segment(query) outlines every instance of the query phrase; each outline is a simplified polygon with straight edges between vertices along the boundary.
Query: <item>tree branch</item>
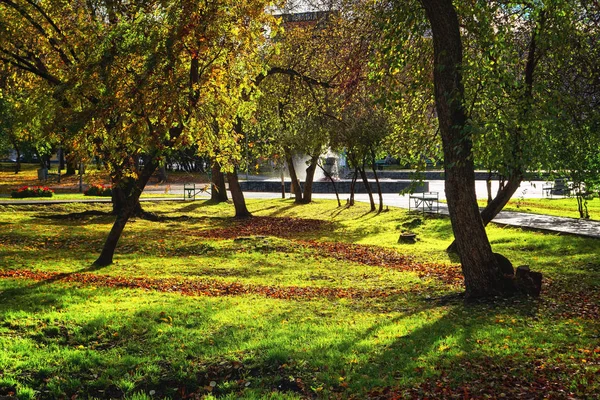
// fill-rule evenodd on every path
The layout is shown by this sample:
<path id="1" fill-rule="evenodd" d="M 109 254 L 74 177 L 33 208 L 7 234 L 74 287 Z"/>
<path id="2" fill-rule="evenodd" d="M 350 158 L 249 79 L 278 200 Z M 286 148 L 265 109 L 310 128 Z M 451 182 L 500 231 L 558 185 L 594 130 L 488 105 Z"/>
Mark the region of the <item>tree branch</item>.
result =
<path id="1" fill-rule="evenodd" d="M 15 53 L 14 53 L 0 47 L 0 52 L 12 58 L 13 59 L 2 58 L 2 60 L 11 64 L 18 68 L 32 73 L 44 79 L 53 85 L 58 85 L 62 83 L 60 79 L 49 73 L 45 67 L 39 59 L 33 60 L 37 64 L 33 64 L 33 63 Z"/>
<path id="2" fill-rule="evenodd" d="M 10 0 L 0 0 L 0 2 L 5 4 L 15 10 L 25 18 L 43 37 L 47 39 L 52 48 L 57 52 L 61 60 L 68 66 L 72 65 L 71 61 L 64 52 L 63 50 L 58 47 L 58 42 L 48 34 L 44 28 L 37 22 L 34 19 L 27 11 L 17 4 Z"/>
<path id="3" fill-rule="evenodd" d="M 25 0 L 33 7 L 34 7 L 59 35 L 62 39 L 62 40 L 66 42 L 67 38 L 56 24 L 49 16 L 37 3 L 32 0 Z M 78 59 L 74 51 L 71 47 L 67 45 L 70 53 L 75 60 L 78 61 Z"/>

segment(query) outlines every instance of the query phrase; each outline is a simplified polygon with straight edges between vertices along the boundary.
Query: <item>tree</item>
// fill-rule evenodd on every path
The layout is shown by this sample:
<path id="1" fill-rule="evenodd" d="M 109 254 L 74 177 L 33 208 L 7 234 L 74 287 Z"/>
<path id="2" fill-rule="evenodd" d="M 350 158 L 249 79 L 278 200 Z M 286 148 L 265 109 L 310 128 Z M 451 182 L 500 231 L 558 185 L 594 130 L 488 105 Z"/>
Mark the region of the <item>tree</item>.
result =
<path id="1" fill-rule="evenodd" d="M 126 4 L 114 0 L 65 2 L 59 1 L 1 0 L 0 5 L 1 24 L 0 63 L 29 73 L 27 83 L 38 90 L 50 92 L 64 129 L 64 139 L 71 142 L 74 149 L 82 153 L 93 152 L 107 165 L 113 179 L 117 217 L 96 265 L 111 264 L 116 245 L 128 219 L 139 211 L 139 197 L 150 177 L 171 149 L 183 148 L 194 144 L 210 154 L 216 148 L 235 148 L 237 144 L 232 129 L 236 116 L 243 118 L 249 113 L 241 94 L 251 86 L 251 78 L 259 73 L 266 38 L 261 32 L 273 23 L 273 18 L 265 12 L 266 1 L 237 2 L 226 0 L 208 2 L 183 0 L 167 4 L 160 1 L 133 1 Z M 234 151 L 219 161 L 230 169 Z M 215 125 L 224 133 L 216 136 Z"/>
<path id="2" fill-rule="evenodd" d="M 470 298 L 493 296 L 514 290 L 500 268 L 500 264 L 491 249 L 477 205 L 474 182 L 474 169 L 472 155 L 472 133 L 465 111 L 465 98 L 461 72 L 463 49 L 457 13 L 450 0 L 421 0 L 431 27 L 434 51 L 434 80 L 436 107 L 444 153 L 445 177 L 445 187 L 451 221 L 465 279 L 466 295 Z"/>

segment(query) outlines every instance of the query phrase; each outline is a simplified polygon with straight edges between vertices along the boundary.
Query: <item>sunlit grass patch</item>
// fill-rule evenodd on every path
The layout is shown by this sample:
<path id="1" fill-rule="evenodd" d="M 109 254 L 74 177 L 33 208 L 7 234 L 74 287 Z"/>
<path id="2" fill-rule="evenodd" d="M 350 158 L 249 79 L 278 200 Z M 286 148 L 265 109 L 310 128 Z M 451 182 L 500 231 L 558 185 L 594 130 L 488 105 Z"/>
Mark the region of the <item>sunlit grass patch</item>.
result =
<path id="1" fill-rule="evenodd" d="M 580 218 L 577 201 L 576 197 L 557 197 L 555 198 L 519 198 L 510 200 L 508 204 L 504 207 L 504 211 L 524 212 L 528 213 L 552 215 L 561 217 Z M 591 220 L 600 220 L 600 199 L 596 197 L 586 201 Z M 478 204 L 482 207 L 486 206 L 486 201 L 480 199 Z"/>
<path id="2" fill-rule="evenodd" d="M 272 225 L 267 230 L 254 222 L 237 224 L 230 204 L 211 205 L 207 202 L 144 203 L 144 208 L 162 218 L 161 223 L 135 219 L 126 227 L 112 266 L 98 269 L 91 266 L 111 226 L 110 205 L 65 204 L 53 206 L 3 206 L 0 213 L 0 269 L 6 278 L 0 279 L 0 396 L 13 389 L 20 398 L 92 397 L 97 398 L 181 398 L 189 395 L 210 398 L 364 398 L 385 393 L 402 397 L 432 397 L 481 393 L 491 396 L 534 396 L 543 385 L 550 394 L 568 393 L 583 398 L 600 394 L 597 377 L 600 361 L 598 342 L 599 273 L 596 241 L 492 226 L 487 228 L 494 250 L 507 256 L 516 265 L 527 264 L 546 275 L 542 299 L 499 299 L 494 303 L 464 305 L 459 296 L 462 287 L 443 279 L 445 268 L 455 274 L 457 261 L 444 252 L 453 237 L 448 219 L 420 215 L 393 208 L 376 216 L 364 205 L 340 209 L 330 200 L 299 207 L 288 200 L 248 201 L 251 212 Z M 401 231 L 417 232 L 417 244 L 397 244 Z M 300 231 L 285 230 L 286 223 L 300 217 Z M 30 275 L 8 277 L 10 272 L 27 270 Z M 239 235 L 230 235 L 230 227 L 243 227 Z M 84 211 L 105 212 L 81 216 Z"/>

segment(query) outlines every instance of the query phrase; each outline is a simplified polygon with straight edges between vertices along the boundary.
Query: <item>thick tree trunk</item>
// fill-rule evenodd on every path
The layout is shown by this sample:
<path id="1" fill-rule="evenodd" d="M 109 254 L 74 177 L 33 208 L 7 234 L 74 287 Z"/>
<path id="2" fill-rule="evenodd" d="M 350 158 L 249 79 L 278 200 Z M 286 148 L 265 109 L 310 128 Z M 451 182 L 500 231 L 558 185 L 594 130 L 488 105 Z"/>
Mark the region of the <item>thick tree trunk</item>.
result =
<path id="1" fill-rule="evenodd" d="M 59 146 L 59 152 L 58 150 L 59 156 L 59 164 L 58 168 L 59 174 L 64 168 L 65 170 L 65 162 L 64 151 L 61 146 L 60 148 Z"/>
<path id="2" fill-rule="evenodd" d="M 94 263 L 95 266 L 102 267 L 112 264 L 115 250 L 126 224 L 131 216 L 132 212 L 129 212 L 125 207 L 117 217 L 105 242 L 104 246 L 100 255 Z"/>
<path id="3" fill-rule="evenodd" d="M 472 156 L 472 143 L 464 106 L 464 91 L 461 72 L 462 62 L 462 45 L 457 16 L 451 0 L 421 0 L 432 28 L 434 49 L 434 81 L 436 106 L 443 145 L 445 169 L 445 189 L 451 221 L 463 272 L 465 278 L 466 296 L 472 298 L 494 296 L 513 289 L 501 270 L 499 263 L 493 253 L 479 211 L 475 191 L 475 180 Z"/>
<path id="4" fill-rule="evenodd" d="M 293 161 L 293 157 L 291 152 L 289 149 L 285 149 L 286 164 L 287 163 L 291 181 L 291 190 L 295 196 L 295 203 L 302 204 L 303 198 L 302 189 L 296 173 Z"/>
<path id="5" fill-rule="evenodd" d="M 145 164 L 139 175 L 138 179 L 119 183 L 113 187 L 113 202 L 116 197 L 118 204 L 117 217 L 106 240 L 100 255 L 93 265 L 100 267 L 110 265 L 113 260 L 115 250 L 122 233 L 128 220 L 137 213 L 141 209 L 139 199 L 148 181 L 158 166 L 158 162 L 150 161 Z M 113 204 L 113 211 L 115 211 L 115 205 Z"/>
<path id="6" fill-rule="evenodd" d="M 76 162 L 73 160 L 69 159 L 67 160 L 66 169 L 66 175 L 70 175 L 69 176 L 77 174 L 76 173 Z"/>
<path id="7" fill-rule="evenodd" d="M 126 181 L 119 182 L 113 182 L 112 189 L 112 214 L 116 216 L 122 215 L 131 202 L 132 212 L 131 216 L 135 216 L 142 217 L 144 212 L 139 202 L 139 198 L 135 201 L 131 199 L 129 194 L 131 189 L 127 187 Z"/>
<path id="8" fill-rule="evenodd" d="M 513 171 L 507 182 L 503 176 L 500 180 L 499 188 L 495 197 L 491 197 L 491 182 L 492 174 L 490 170 L 486 183 L 488 198 L 488 202 L 481 214 L 482 221 L 485 227 L 499 214 L 518 189 L 523 180 L 525 168 L 523 164 L 522 149 L 522 131 L 518 129 L 513 132 L 512 155 L 512 169 Z M 522 116 L 525 120 L 531 108 L 533 88 L 534 74 L 536 63 L 536 41 L 537 33 L 535 30 L 530 40 L 527 59 L 525 66 L 524 77 L 526 89 L 524 95 L 525 105 Z M 458 252 L 455 240 L 446 250 L 450 252 Z M 540 30 L 544 23 L 546 14 L 542 13 L 540 19 Z"/>
<path id="9" fill-rule="evenodd" d="M 235 218 L 248 218 L 252 216 L 250 212 L 248 211 L 242 189 L 239 184 L 237 172 L 235 169 L 233 172 L 229 172 L 226 174 L 232 199 L 234 204 L 235 212 Z"/>
<path id="10" fill-rule="evenodd" d="M 212 179 L 211 186 L 212 184 L 211 195 L 211 201 L 216 203 L 227 202 L 228 200 L 227 192 L 225 182 L 225 177 L 222 171 L 220 166 L 217 162 L 213 162 L 211 168 Z"/>
<path id="11" fill-rule="evenodd" d="M 363 168 L 358 168 L 365 188 L 369 196 L 370 204 L 371 208 L 370 211 L 374 211 L 377 209 L 376 208 L 372 191 L 363 164 Z"/>
<path id="12" fill-rule="evenodd" d="M 317 166 L 319 155 L 311 157 L 310 163 L 306 170 L 306 177 L 304 185 L 303 195 L 302 202 L 304 204 L 309 204 L 312 200 L 312 188 L 314 180 L 314 177 Z"/>
<path id="13" fill-rule="evenodd" d="M 486 206 L 481 212 L 481 218 L 484 226 L 487 226 L 503 209 L 519 187 L 522 181 L 522 176 L 510 178 L 510 180 L 500 187 L 496 195 Z M 455 240 L 445 251 L 456 253 L 458 252 Z"/>

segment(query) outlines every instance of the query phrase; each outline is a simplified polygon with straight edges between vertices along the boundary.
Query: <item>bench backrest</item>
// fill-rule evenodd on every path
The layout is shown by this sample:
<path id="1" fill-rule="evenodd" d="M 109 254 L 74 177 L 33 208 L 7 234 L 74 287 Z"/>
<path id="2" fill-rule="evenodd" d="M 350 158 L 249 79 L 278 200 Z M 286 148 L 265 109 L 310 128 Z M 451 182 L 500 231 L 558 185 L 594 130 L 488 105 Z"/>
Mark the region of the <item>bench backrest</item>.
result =
<path id="1" fill-rule="evenodd" d="M 561 179 L 556 179 L 554 182 L 554 189 L 564 189 L 568 188 L 568 183 L 567 179 L 563 179 L 565 178 Z"/>

